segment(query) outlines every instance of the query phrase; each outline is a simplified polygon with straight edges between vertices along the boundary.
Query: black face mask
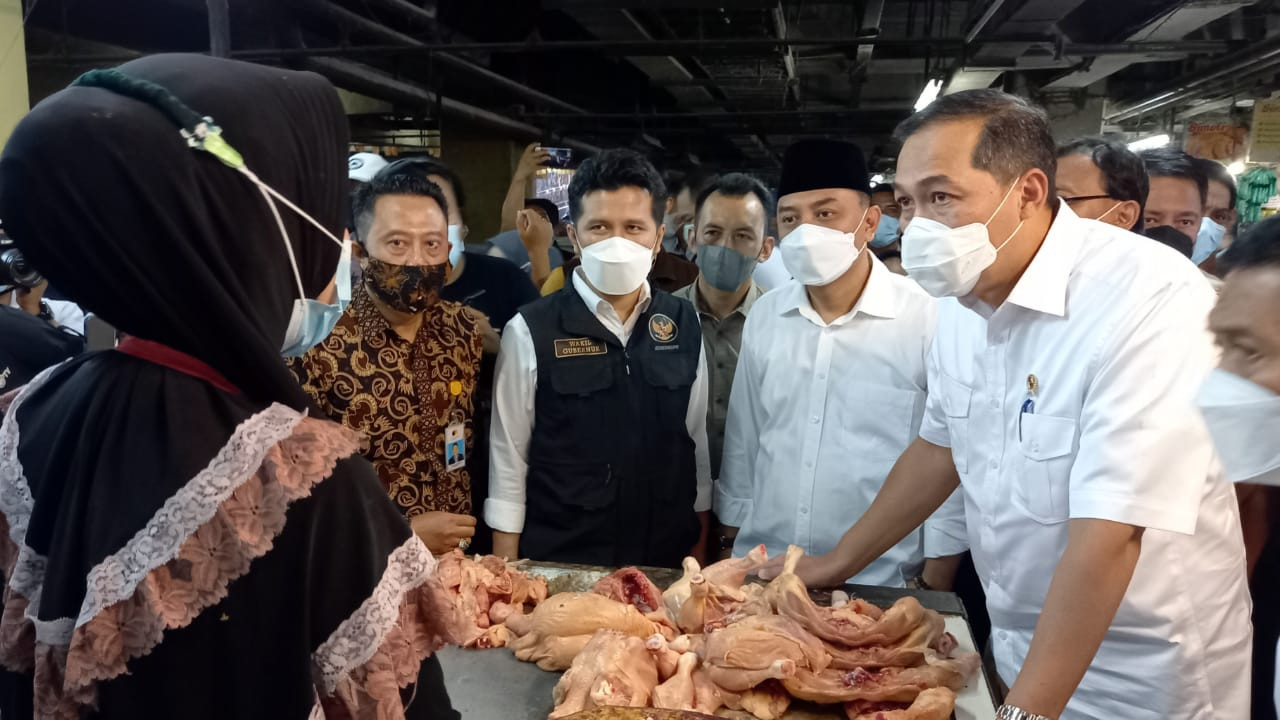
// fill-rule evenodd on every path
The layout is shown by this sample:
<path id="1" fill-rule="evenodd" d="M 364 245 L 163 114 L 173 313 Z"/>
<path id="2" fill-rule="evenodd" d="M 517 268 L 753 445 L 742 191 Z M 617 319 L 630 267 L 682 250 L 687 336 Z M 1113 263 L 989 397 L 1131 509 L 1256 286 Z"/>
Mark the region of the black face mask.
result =
<path id="1" fill-rule="evenodd" d="M 369 257 L 363 271 L 364 285 L 375 297 L 396 311 L 412 314 L 423 312 L 437 303 L 448 273 L 448 262 L 421 266 L 392 264 Z"/>
<path id="2" fill-rule="evenodd" d="M 1190 259 L 1193 252 L 1195 240 L 1184 233 L 1168 225 L 1149 227 L 1145 229 L 1144 234 L 1149 238 L 1173 248 Z"/>

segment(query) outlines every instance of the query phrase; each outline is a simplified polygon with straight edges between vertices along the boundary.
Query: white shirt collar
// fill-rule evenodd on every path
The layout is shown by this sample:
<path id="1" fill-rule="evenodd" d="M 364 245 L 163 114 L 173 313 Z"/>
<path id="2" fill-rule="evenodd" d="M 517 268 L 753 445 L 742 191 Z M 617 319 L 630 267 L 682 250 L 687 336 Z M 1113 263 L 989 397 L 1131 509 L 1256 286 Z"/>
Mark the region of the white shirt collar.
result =
<path id="1" fill-rule="evenodd" d="M 779 315 L 795 311 L 812 322 L 821 326 L 838 326 L 847 323 L 860 313 L 876 317 L 891 319 L 896 317 L 900 311 L 899 290 L 890 276 L 890 272 L 874 254 L 870 254 L 871 270 L 862 293 L 850 312 L 836 319 L 829 324 L 822 321 L 820 316 L 810 303 L 805 286 L 797 282 L 790 283 L 777 291 L 786 293 L 778 306 Z"/>
<path id="2" fill-rule="evenodd" d="M 636 318 L 647 310 L 652 300 L 652 293 L 649 282 L 646 280 L 641 287 L 639 301 L 625 324 L 618 316 L 612 305 L 601 297 L 590 285 L 586 278 L 582 268 L 578 267 L 573 272 L 572 283 L 575 290 L 586 305 L 605 326 L 613 329 L 612 325 L 622 329 L 625 336 L 630 336 L 630 329 L 634 326 Z"/>
<path id="3" fill-rule="evenodd" d="M 1089 230 L 1066 204 L 1060 202 L 1056 215 L 1043 242 L 1011 292 L 1006 301 L 1031 310 L 1060 317 L 1065 315 L 1068 283 L 1077 261 L 1081 237 Z"/>

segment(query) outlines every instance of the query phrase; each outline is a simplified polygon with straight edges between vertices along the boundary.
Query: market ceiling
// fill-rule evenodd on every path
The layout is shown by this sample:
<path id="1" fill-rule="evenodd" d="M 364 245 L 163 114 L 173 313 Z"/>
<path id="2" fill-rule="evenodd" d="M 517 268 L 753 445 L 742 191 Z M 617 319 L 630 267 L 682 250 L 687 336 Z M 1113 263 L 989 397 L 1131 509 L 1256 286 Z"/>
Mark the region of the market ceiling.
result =
<path id="1" fill-rule="evenodd" d="M 138 52 L 212 50 L 255 61 L 312 69 L 328 76 L 339 86 L 390 103 L 392 111 L 357 120 L 356 127 L 371 140 L 389 129 L 462 126 L 589 148 L 628 144 L 674 160 L 692 157 L 724 167 L 772 173 L 786 145 L 801 136 L 828 135 L 854 139 L 882 163 L 893 156 L 888 134 L 910 111 L 931 78 L 941 82 L 943 91 L 994 85 L 1029 93 L 1049 103 L 1083 106 L 1091 95 L 1108 95 L 1107 122 L 1132 129 L 1270 94 L 1280 58 L 1280 0 L 542 0 L 425 0 L 27 0 L 30 72 L 61 77 Z"/>

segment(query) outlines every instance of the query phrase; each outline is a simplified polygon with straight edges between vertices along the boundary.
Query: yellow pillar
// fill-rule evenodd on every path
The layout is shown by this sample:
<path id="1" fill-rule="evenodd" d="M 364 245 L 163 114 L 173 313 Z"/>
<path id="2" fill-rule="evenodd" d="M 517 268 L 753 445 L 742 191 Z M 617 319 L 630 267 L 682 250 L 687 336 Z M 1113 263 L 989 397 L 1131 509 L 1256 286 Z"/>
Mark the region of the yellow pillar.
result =
<path id="1" fill-rule="evenodd" d="M 0 0 L 0 147 L 6 142 L 18 122 L 29 110 L 28 84 L 22 4 L 20 0 Z"/>

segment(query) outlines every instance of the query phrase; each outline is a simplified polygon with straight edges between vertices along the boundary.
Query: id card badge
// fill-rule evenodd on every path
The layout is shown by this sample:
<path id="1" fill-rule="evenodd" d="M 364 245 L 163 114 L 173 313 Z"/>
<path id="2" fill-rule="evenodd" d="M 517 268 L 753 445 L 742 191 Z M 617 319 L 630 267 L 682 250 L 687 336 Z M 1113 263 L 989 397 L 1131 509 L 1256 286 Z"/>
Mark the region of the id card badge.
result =
<path id="1" fill-rule="evenodd" d="M 463 423 L 452 423 L 447 426 L 445 434 L 445 446 L 444 451 L 447 470 L 452 471 L 461 469 L 465 467 L 466 460 L 465 431 Z"/>

